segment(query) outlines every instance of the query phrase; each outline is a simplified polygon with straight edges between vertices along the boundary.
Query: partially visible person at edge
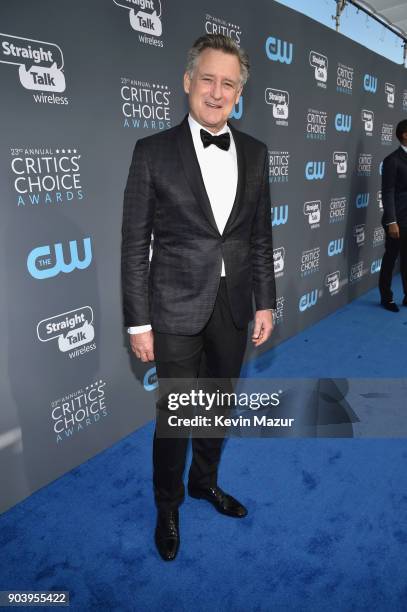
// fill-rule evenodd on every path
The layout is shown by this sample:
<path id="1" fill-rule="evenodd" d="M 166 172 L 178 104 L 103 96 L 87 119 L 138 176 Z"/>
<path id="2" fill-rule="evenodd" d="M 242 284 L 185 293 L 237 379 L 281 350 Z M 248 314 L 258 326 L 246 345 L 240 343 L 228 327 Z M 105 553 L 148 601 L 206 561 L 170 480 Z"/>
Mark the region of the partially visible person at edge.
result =
<path id="1" fill-rule="evenodd" d="M 383 214 L 382 223 L 384 227 L 386 236 L 385 241 L 385 250 L 382 260 L 379 278 L 379 288 L 381 299 L 381 303 L 385 309 L 394 312 L 399 312 L 399 308 L 394 300 L 391 286 L 394 267 L 397 259 L 400 254 L 400 267 L 404 296 L 402 304 L 407 307 L 407 120 L 401 120 L 396 127 L 396 135 L 400 143 L 398 148 L 383 160 L 382 181 L 382 190 Z"/>

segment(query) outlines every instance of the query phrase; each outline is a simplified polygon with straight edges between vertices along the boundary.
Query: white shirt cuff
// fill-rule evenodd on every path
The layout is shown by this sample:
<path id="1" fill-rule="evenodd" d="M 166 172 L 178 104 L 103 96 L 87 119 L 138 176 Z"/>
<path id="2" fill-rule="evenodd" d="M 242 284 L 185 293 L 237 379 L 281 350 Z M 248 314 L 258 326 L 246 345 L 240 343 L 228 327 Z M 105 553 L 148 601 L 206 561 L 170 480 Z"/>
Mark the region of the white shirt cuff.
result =
<path id="1" fill-rule="evenodd" d="M 152 330 L 152 328 L 150 324 L 145 324 L 147 325 L 135 326 L 129 327 L 127 331 L 128 331 L 129 334 L 137 334 L 146 332 Z"/>

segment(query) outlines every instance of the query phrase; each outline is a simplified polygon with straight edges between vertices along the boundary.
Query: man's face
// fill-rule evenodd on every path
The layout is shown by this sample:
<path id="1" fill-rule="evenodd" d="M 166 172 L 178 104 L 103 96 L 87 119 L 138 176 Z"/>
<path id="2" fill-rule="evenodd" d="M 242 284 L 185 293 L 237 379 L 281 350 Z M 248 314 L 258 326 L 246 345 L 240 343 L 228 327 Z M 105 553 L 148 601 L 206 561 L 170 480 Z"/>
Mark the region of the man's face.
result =
<path id="1" fill-rule="evenodd" d="M 198 58 L 192 78 L 186 72 L 184 76 L 184 91 L 188 94 L 190 111 L 192 117 L 211 132 L 217 132 L 224 126 L 234 106 L 239 100 L 242 88 L 240 82 L 240 63 L 236 56 L 219 50 L 211 49 L 205 49 Z"/>

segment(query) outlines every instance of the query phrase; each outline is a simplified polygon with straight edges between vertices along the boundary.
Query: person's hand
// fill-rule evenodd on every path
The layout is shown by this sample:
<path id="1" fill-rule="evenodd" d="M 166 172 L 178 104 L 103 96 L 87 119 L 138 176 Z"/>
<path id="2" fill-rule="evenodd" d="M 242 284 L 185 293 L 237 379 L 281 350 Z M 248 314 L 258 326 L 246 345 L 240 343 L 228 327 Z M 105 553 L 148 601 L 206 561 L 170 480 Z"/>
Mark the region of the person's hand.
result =
<path id="1" fill-rule="evenodd" d="M 136 357 L 140 359 L 144 362 L 154 361 L 154 338 L 152 330 L 146 332 L 135 334 L 130 334 L 130 342 L 131 348 Z"/>
<path id="2" fill-rule="evenodd" d="M 390 238 L 397 239 L 399 239 L 400 235 L 399 226 L 397 223 L 392 223 L 387 226 L 387 228 L 388 234 Z"/>
<path id="3" fill-rule="evenodd" d="M 273 319 L 271 310 L 258 310 L 255 315 L 253 332 L 252 337 L 252 341 L 255 347 L 258 347 L 269 339 L 273 330 Z"/>

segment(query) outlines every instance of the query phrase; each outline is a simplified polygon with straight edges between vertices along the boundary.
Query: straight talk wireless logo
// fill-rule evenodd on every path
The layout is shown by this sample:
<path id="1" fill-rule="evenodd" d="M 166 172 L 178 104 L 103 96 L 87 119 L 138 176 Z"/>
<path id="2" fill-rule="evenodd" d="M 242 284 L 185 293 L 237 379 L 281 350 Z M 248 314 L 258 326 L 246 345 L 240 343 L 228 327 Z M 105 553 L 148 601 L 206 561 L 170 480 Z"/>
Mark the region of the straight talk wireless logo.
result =
<path id="1" fill-rule="evenodd" d="M 129 11 L 129 19 L 132 29 L 138 32 L 139 42 L 157 47 L 163 47 L 164 43 L 160 38 L 162 35 L 162 8 L 160 0 L 113 0 L 116 5 Z"/>
<path id="2" fill-rule="evenodd" d="M 59 46 L 53 43 L 31 39 L 0 33 L 0 63 L 18 66 L 18 75 L 22 86 L 26 89 L 43 93 L 33 94 L 33 98 L 36 103 L 45 103 L 66 105 L 70 102 L 66 96 L 58 96 L 54 94 L 64 92 L 66 88 L 65 76 L 63 72 L 64 62 L 62 50 Z"/>

